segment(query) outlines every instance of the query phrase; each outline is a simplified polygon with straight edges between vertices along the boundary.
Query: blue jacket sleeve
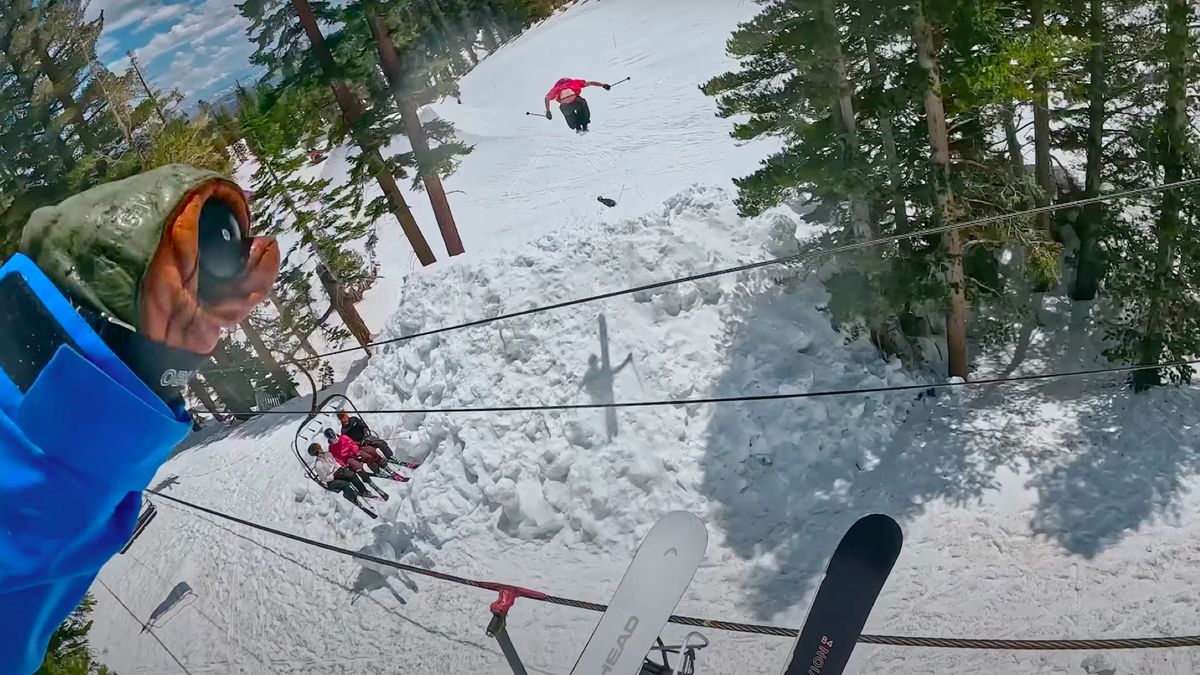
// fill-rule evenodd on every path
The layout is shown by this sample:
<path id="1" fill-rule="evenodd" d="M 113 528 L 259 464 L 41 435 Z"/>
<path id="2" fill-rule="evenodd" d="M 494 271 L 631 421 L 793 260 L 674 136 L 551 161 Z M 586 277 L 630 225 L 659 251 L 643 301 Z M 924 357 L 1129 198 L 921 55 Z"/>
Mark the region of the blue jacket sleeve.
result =
<path id="1" fill-rule="evenodd" d="M 129 540 L 141 505 L 141 493 L 170 451 L 188 433 L 187 415 L 181 410 L 171 410 L 126 373 L 110 374 L 68 346 L 61 346 L 20 401 L 0 401 L 0 665 L 0 674 L 33 673 L 41 664 L 50 635 L 80 601 L 103 564 Z M 111 372 L 113 363 L 98 358 Z"/>

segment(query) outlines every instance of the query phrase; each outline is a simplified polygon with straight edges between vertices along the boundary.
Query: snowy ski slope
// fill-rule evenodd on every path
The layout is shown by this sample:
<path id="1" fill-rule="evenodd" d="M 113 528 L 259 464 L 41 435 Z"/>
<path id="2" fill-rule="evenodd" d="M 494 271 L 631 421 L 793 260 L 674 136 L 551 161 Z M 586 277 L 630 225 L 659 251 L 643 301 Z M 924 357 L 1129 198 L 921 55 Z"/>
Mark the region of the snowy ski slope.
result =
<path id="1" fill-rule="evenodd" d="M 471 577 L 502 581 L 587 600 L 606 602 L 649 525 L 671 509 L 689 509 L 709 524 L 709 551 L 678 613 L 791 626 L 801 622 L 827 557 L 846 527 L 864 513 L 886 511 L 905 528 L 905 548 L 866 628 L 875 633 L 999 638 L 1112 637 L 1195 634 L 1196 541 L 1199 391 L 1168 388 L 1135 398 L 1100 378 L 917 396 L 913 392 L 718 406 L 685 405 L 622 411 L 377 415 L 367 420 L 395 446 L 425 461 L 410 483 L 385 487 L 393 496 L 376 522 L 306 480 L 288 446 L 301 413 L 262 417 L 175 456 L 159 474 L 180 476 L 169 494 L 321 541 Z M 748 221 L 737 216 L 728 179 L 752 171 L 767 145 L 736 146 L 696 85 L 725 68 L 724 38 L 758 6 L 733 0 L 589 0 L 542 24 L 487 59 L 463 81 L 464 102 L 435 105 L 477 147 L 447 184 L 469 254 L 409 273 L 409 252 L 391 223 L 381 228 L 385 277 L 364 302 L 368 321 L 383 338 L 787 253 L 816 230 L 784 208 Z M 822 307 L 827 297 L 816 276 L 774 270 L 712 279 L 384 347 L 340 385 L 363 409 L 592 402 L 842 389 L 934 381 L 880 360 L 872 346 L 833 331 Z M 160 514 L 127 555 L 114 558 L 99 577 L 143 621 L 181 581 L 195 590 L 195 601 L 159 622 L 153 632 L 190 673 L 507 673 L 499 648 L 484 633 L 493 594 L 367 565 L 158 501 Z M 1200 652 L 1164 650 L 1097 654 L 951 651 L 862 645 L 852 658 L 849 673 L 1200 673 Z M 567 673 L 599 617 L 586 611 L 519 600 L 508 628 L 531 673 Z M 99 585 L 92 643 L 121 675 L 182 672 L 170 655 Z M 784 639 L 705 630 L 712 643 L 699 657 L 703 674 L 777 673 L 789 650 Z M 1021 374 L 1093 361 L 1079 309 L 1051 303 Z M 552 82 L 563 75 L 631 82 L 592 94 L 593 132 L 578 138 L 561 122 L 528 117 Z M 433 242 L 437 234 L 423 194 L 410 200 Z M 984 372 L 1003 372 L 1012 355 L 1000 352 Z M 333 176 L 346 165 L 336 153 L 321 169 Z M 615 210 L 597 204 L 597 195 L 621 199 Z"/>

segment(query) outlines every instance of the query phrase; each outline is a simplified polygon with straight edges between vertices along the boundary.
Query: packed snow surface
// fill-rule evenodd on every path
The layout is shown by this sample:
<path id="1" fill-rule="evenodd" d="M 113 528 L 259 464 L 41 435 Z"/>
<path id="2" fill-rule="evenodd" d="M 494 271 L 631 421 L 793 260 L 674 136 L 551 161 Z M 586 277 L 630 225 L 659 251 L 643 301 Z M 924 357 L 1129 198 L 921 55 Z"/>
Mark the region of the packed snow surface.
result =
<path id="1" fill-rule="evenodd" d="M 424 462 L 408 483 L 382 486 L 392 495 L 375 521 L 307 480 L 290 446 L 308 400 L 189 445 L 162 468 L 159 478 L 180 477 L 168 494 L 312 539 L 466 577 L 501 581 L 589 601 L 606 602 L 643 534 L 666 511 L 685 508 L 707 521 L 708 552 L 677 613 L 793 627 L 801 624 L 827 558 L 849 524 L 866 513 L 887 512 L 903 525 L 906 546 L 866 628 L 871 633 L 994 638 L 1130 637 L 1195 634 L 1196 541 L 1197 389 L 1164 389 L 1135 397 L 1107 378 L 717 405 L 686 403 L 636 409 L 479 413 L 436 412 L 437 408 L 592 403 L 842 390 L 939 382 L 883 359 L 866 339 L 833 330 L 819 273 L 810 268 L 773 268 L 692 282 L 391 344 L 349 370 L 339 386 L 361 409 L 428 410 L 365 416 L 398 451 Z M 445 102 L 426 112 L 450 118 L 477 148 L 447 184 L 469 254 L 411 274 L 397 228 L 382 224 L 384 278 L 363 304 L 368 322 L 383 339 L 794 252 L 818 230 L 787 209 L 746 220 L 736 214 L 728 179 L 752 170 L 764 147 L 735 145 L 695 85 L 726 67 L 723 39 L 758 6 L 730 0 L 595 0 L 575 6 L 498 51 L 463 81 L 464 103 Z M 509 673 L 496 644 L 484 634 L 494 594 L 355 560 L 157 500 L 160 514 L 134 546 L 103 569 L 92 641 L 103 661 L 121 673 Z M 1102 653 L 962 651 L 860 645 L 851 660 L 850 673 L 1200 673 L 1200 655 L 1184 649 Z M 509 616 L 509 630 L 531 673 L 568 673 L 598 617 L 586 611 L 520 599 Z M 1048 300 L 1024 360 L 1004 352 L 979 360 L 980 374 L 1029 373 L 1095 362 L 1086 308 Z M 782 670 L 790 640 L 707 630 L 698 673 L 770 673 Z M 562 75 L 632 81 L 591 94 L 595 130 L 577 138 L 561 122 L 524 116 Z M 159 616 L 146 634 L 108 590 L 145 622 L 182 581 L 194 594 Z M 437 236 L 422 195 L 411 195 L 431 242 Z M 335 175 L 345 160 L 334 155 L 321 170 Z M 596 202 L 598 194 L 620 199 L 611 211 Z"/>

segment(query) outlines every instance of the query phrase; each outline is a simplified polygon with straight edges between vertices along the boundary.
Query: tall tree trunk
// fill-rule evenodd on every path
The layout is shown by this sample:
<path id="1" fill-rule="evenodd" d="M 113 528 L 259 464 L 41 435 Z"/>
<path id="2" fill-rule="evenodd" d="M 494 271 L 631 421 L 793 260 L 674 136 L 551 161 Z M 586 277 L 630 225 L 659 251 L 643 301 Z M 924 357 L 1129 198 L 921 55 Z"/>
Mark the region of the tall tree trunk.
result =
<path id="1" fill-rule="evenodd" d="M 242 331 L 261 362 L 267 369 L 280 392 L 284 393 L 288 398 L 295 398 L 298 394 L 295 386 L 292 382 L 290 374 L 284 369 L 276 359 L 262 337 L 260 332 L 253 326 L 252 321 L 248 318 L 240 324 Z"/>
<path id="2" fill-rule="evenodd" d="M 1038 324 L 1038 308 L 1034 303 L 1034 291 L 1028 279 L 1029 248 L 1024 244 L 1019 242 L 1010 246 L 1013 255 L 1012 268 L 1016 272 L 1012 276 L 1017 298 L 1016 304 L 1020 307 L 1023 315 L 1023 321 L 1014 349 L 1014 357 L 1000 377 L 1009 377 L 1024 360 Z M 1001 111 L 1010 168 L 1014 177 L 1019 180 L 1024 179 L 1026 172 L 1024 158 L 1017 130 L 1015 105 L 1011 102 L 1003 105 Z"/>
<path id="3" fill-rule="evenodd" d="M 1019 141 L 1016 122 L 1016 112 L 1015 105 L 1011 102 L 1002 106 L 1002 119 L 1010 167 L 1014 177 L 1019 179 L 1025 176 L 1025 162 L 1020 141 Z"/>
<path id="4" fill-rule="evenodd" d="M 295 318 L 293 314 L 273 288 L 269 295 L 269 300 L 278 312 L 285 327 L 297 340 L 302 348 L 307 351 L 310 355 L 315 356 L 319 354 L 311 343 L 308 338 L 296 325 Z"/>
<path id="5" fill-rule="evenodd" d="M 1106 65 L 1103 0 L 1090 0 L 1089 33 L 1091 44 L 1089 63 L 1089 120 L 1084 198 L 1094 198 L 1100 195 L 1102 176 L 1104 130 L 1106 119 L 1105 103 L 1106 91 Z M 1093 300 L 1096 296 L 1100 280 L 1104 272 L 1104 265 L 1099 248 L 1105 209 L 1102 203 L 1096 202 L 1084 206 L 1076 225 L 1077 234 L 1080 240 L 1076 263 L 1076 275 L 1071 294 L 1073 300 Z"/>
<path id="6" fill-rule="evenodd" d="M 123 118 L 116 102 L 104 82 L 104 73 L 98 61 L 94 61 L 91 66 L 92 76 L 99 85 L 103 96 L 115 120 L 131 150 L 137 154 L 143 169 L 147 169 L 147 161 L 140 147 L 135 141 L 130 124 Z"/>
<path id="7" fill-rule="evenodd" d="M 151 103 L 161 124 L 165 126 L 168 122 L 164 109 L 143 75 L 134 50 L 128 50 L 127 55 L 139 82 L 148 99 Z"/>
<path id="8" fill-rule="evenodd" d="M 820 7 L 825 28 L 837 92 L 837 98 L 833 106 L 833 112 L 850 154 L 850 162 L 856 170 L 861 160 L 860 147 L 852 96 L 852 89 L 848 79 L 846 63 L 840 42 L 840 31 L 833 0 L 822 0 Z M 855 239 L 860 240 L 870 239 L 874 233 L 870 210 L 870 204 L 860 192 L 856 191 L 850 195 L 851 225 Z"/>
<path id="9" fill-rule="evenodd" d="M 895 98 L 895 92 L 883 91 L 886 84 L 883 72 L 879 67 L 876 46 L 872 40 L 868 37 L 867 48 L 867 57 L 872 80 L 884 96 L 885 105 L 880 111 L 878 117 L 881 138 L 885 159 L 887 163 L 895 232 L 904 233 L 909 231 L 906 202 L 903 190 L 903 179 L 895 137 L 892 113 L 890 106 Z M 906 239 L 901 242 L 902 246 L 911 245 L 911 240 Z"/>
<path id="10" fill-rule="evenodd" d="M 392 94 L 400 110 L 406 134 L 413 149 L 419 173 L 429 198 L 442 237 L 450 257 L 462 254 L 464 250 L 450 206 L 432 157 L 430 147 L 419 117 L 416 103 L 406 91 L 404 69 L 391 36 L 373 7 L 368 7 L 365 13 L 371 31 L 375 41 L 383 70 L 389 83 Z"/>
<path id="11" fill-rule="evenodd" d="M 1183 180 L 1188 121 L 1187 112 L 1187 66 L 1189 41 L 1188 28 L 1189 13 L 1188 0 L 1166 0 L 1167 35 L 1165 45 L 1167 64 L 1167 90 L 1164 114 L 1165 139 L 1159 153 L 1164 175 L 1167 184 Z M 1170 300 L 1167 296 L 1173 292 L 1168 283 L 1177 259 L 1177 242 L 1181 229 L 1182 194 L 1175 189 L 1162 192 L 1160 213 L 1156 236 L 1157 249 L 1154 262 L 1153 279 L 1147 290 L 1150 296 L 1145 333 L 1141 344 L 1140 365 L 1158 363 L 1165 346 L 1163 318 L 1164 307 Z M 1134 372 L 1135 388 L 1142 389 L 1162 383 L 1161 368 Z"/>
<path id="12" fill-rule="evenodd" d="M 368 355 L 371 355 L 370 343 L 371 337 L 370 332 L 352 303 L 347 298 L 342 286 L 334 277 L 331 271 L 323 264 L 318 264 L 317 269 L 318 276 L 328 294 L 333 298 L 334 306 L 342 317 L 344 323 L 356 340 Z"/>
<path id="13" fill-rule="evenodd" d="M 1046 78 L 1040 74 L 1035 74 L 1032 81 L 1035 146 L 1035 177 L 1040 189 L 1040 193 L 1036 201 L 1038 207 L 1048 206 L 1055 191 L 1051 169 L 1049 99 Z M 1034 35 L 1039 37 L 1043 35 L 1045 27 L 1045 13 L 1044 0 L 1030 0 L 1031 28 Z M 1052 219 L 1049 211 L 1036 215 L 1037 226 L 1053 237 L 1054 233 L 1051 225 Z"/>
<path id="14" fill-rule="evenodd" d="M 341 288 L 340 281 L 335 278 L 329 268 L 329 263 L 317 242 L 316 234 L 310 229 L 300 225 L 302 220 L 298 206 L 286 191 L 282 191 L 281 195 L 286 206 L 292 214 L 303 236 L 311 242 L 314 253 L 318 261 L 317 273 L 323 287 L 330 299 L 330 304 L 342 319 L 345 325 L 358 327 L 358 333 L 353 332 L 365 349 L 370 339 L 370 332 L 361 316 L 357 311 L 354 303 L 348 300 Z M 247 134 L 247 144 L 258 157 L 275 183 L 281 185 L 282 181 L 267 155 L 258 151 L 252 134 Z M 358 336 L 365 335 L 365 341 Z M 326 276 L 321 276 L 323 269 Z M 368 348 L 366 353 L 371 354 Z M 301 338 L 306 342 L 307 338 Z M 316 354 L 315 350 L 311 353 Z"/>
<path id="15" fill-rule="evenodd" d="M 189 383 L 188 387 L 191 394 L 199 401 L 206 411 L 213 416 L 216 421 L 224 422 L 226 418 L 222 413 L 209 392 L 204 380 L 198 377 L 194 377 Z"/>
<path id="16" fill-rule="evenodd" d="M 950 180 L 950 155 L 944 107 L 941 97 L 941 87 L 939 67 L 936 59 L 932 29 L 924 17 L 923 0 L 915 1 L 914 33 L 919 65 L 925 75 L 924 105 L 931 145 L 931 181 L 934 200 L 933 215 L 936 227 L 946 223 L 953 205 L 953 196 Z M 947 345 L 950 376 L 966 379 L 968 375 L 968 363 L 966 329 L 967 310 L 962 256 L 963 248 L 960 230 L 952 230 L 944 234 L 945 249 L 950 262 L 948 281 L 951 287 L 951 299 L 947 317 Z"/>
<path id="17" fill-rule="evenodd" d="M 383 161 L 377 146 L 366 142 L 355 134 L 357 144 L 361 148 L 376 179 L 387 199 L 393 213 L 422 265 L 426 266 L 436 262 L 436 258 L 424 237 L 391 172 Z M 323 36 L 307 0 L 291 0 L 319 64 L 327 77 L 331 78 L 330 86 L 348 127 L 355 128 L 363 114 L 363 106 L 357 97 L 341 79 L 334 79 L 338 72 L 336 64 Z"/>

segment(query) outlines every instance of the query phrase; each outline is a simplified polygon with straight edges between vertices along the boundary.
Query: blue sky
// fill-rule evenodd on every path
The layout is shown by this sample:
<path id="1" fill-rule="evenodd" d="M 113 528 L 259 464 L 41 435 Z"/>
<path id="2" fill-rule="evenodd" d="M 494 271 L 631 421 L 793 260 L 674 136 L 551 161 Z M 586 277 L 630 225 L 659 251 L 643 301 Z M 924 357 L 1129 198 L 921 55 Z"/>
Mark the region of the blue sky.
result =
<path id="1" fill-rule="evenodd" d="M 242 0 L 92 0 L 88 13 L 94 16 L 103 10 L 105 19 L 104 30 L 96 47 L 100 59 L 117 71 L 127 65 L 126 50 L 135 50 L 148 78 L 155 87 L 162 89 L 178 88 L 187 98 L 186 107 L 192 107 L 199 100 L 231 87 L 236 79 L 251 82 L 257 75 L 248 62 L 253 46 L 246 35 L 247 21 L 240 16 L 234 4 Z"/>

